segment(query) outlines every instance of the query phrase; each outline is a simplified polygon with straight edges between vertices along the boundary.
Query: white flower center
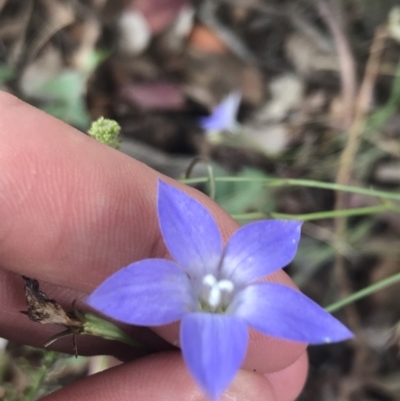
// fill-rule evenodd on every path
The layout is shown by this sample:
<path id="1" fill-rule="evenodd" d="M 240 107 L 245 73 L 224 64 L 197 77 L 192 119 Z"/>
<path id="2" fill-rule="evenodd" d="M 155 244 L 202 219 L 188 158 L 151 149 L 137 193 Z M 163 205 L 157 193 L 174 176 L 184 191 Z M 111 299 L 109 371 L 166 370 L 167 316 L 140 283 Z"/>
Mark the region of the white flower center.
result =
<path id="1" fill-rule="evenodd" d="M 234 291 L 235 287 L 232 281 L 224 279 L 218 281 L 215 276 L 211 274 L 207 274 L 207 275 L 203 277 L 202 284 L 202 289 L 200 295 L 202 305 L 205 310 L 213 312 L 221 312 L 225 311 L 229 304 L 233 296 Z"/>

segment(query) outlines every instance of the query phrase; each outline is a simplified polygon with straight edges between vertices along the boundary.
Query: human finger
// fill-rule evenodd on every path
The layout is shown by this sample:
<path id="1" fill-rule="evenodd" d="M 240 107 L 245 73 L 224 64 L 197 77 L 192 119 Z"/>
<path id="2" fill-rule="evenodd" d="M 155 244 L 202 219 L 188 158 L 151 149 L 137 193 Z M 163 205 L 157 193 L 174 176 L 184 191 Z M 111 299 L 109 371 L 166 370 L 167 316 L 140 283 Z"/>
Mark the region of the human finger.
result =
<path id="1" fill-rule="evenodd" d="M 156 210 L 156 197 L 158 173 L 143 164 L 97 142 L 61 122 L 6 94 L 0 94 L 1 121 L 0 126 L 0 211 L 0 266 L 4 269 L 35 278 L 43 282 L 89 294 L 107 277 L 120 268 L 135 261 L 150 257 L 164 257 L 168 254 L 159 231 Z M 250 362 L 254 361 L 258 369 L 264 371 L 281 370 L 299 358 L 305 346 L 256 334 L 251 340 L 249 348 Z M 202 202 L 214 216 L 226 240 L 237 228 L 237 224 L 221 208 L 200 192 L 175 182 L 174 184 Z M 17 306 L 9 302 L 7 308 L 0 306 L 0 328 L 9 316 L 10 308 L 15 311 Z M 277 272 L 268 279 L 288 283 L 290 279 L 282 272 Z M 60 293 L 60 303 L 73 301 L 64 294 Z M 8 328 L 7 337 L 19 319 L 27 317 L 21 316 Z M 5 285 L 17 291 L 16 287 L 6 278 Z M 161 328 L 156 332 L 164 337 L 168 329 Z M 31 342 L 28 332 L 23 338 Z M 174 182 L 163 176 L 164 181 Z"/>
<path id="2" fill-rule="evenodd" d="M 74 384 L 45 397 L 42 401 L 63 401 L 73 399 L 77 401 L 84 400 L 94 400 L 99 401 L 111 399 L 117 399 L 121 401 L 136 399 L 146 401 L 164 401 L 185 399 L 193 401 L 207 401 L 207 398 L 190 376 L 179 353 L 168 352 L 155 355 L 119 366 L 81 380 Z M 295 399 L 304 384 L 305 374 L 294 374 L 290 384 L 275 386 L 271 383 L 269 376 L 255 372 L 240 370 L 232 384 L 221 397 L 220 401 L 236 400 L 257 401 L 261 400 L 270 401 L 291 401 Z M 293 371 L 297 368 L 295 364 Z"/>

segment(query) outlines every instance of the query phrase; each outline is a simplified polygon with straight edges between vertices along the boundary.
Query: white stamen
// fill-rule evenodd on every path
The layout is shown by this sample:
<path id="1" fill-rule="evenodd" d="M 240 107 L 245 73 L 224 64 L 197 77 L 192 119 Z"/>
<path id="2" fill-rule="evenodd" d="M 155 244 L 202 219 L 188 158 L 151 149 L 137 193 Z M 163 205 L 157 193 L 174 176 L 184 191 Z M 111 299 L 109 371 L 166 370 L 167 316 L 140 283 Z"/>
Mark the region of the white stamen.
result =
<path id="1" fill-rule="evenodd" d="M 218 281 L 215 276 L 211 274 L 207 274 L 202 280 L 203 287 L 202 294 L 203 299 L 213 311 L 217 310 L 223 304 L 229 303 L 230 296 L 234 291 L 234 285 L 232 281 L 226 279 Z"/>
<path id="2" fill-rule="evenodd" d="M 217 283 L 217 281 L 215 277 L 211 274 L 207 274 L 207 275 L 203 277 L 203 284 L 211 288 Z"/>
<path id="3" fill-rule="evenodd" d="M 221 298 L 221 291 L 218 285 L 214 285 L 211 289 L 210 294 L 209 292 L 208 302 L 210 306 L 214 309 L 219 305 Z"/>
<path id="4" fill-rule="evenodd" d="M 234 289 L 234 284 L 229 280 L 222 280 L 217 283 L 219 284 L 217 284 L 221 291 L 226 291 L 224 292 L 232 293 Z"/>

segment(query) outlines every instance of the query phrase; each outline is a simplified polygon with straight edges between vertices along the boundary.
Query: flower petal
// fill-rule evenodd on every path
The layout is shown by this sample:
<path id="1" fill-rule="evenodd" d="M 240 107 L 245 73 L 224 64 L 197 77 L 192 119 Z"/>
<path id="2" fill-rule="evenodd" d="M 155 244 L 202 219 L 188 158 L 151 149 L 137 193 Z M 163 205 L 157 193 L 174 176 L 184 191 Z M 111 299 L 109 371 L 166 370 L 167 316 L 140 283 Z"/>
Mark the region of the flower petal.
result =
<path id="1" fill-rule="evenodd" d="M 185 315 L 181 323 L 181 331 L 180 337 L 183 356 L 190 371 L 198 383 L 206 392 L 212 400 L 217 400 L 223 391 L 227 388 L 234 378 L 244 359 L 246 352 L 248 340 L 248 331 L 247 324 L 240 318 L 233 316 L 204 313 L 194 313 Z"/>
<path id="2" fill-rule="evenodd" d="M 118 271 L 103 282 L 88 298 L 86 302 L 95 309 L 117 320 L 131 324 L 149 326 L 163 325 L 180 319 L 184 313 L 195 309 L 195 302 L 191 294 L 191 286 L 187 276 L 176 263 L 163 259 L 148 259 L 132 264 Z"/>
<path id="3" fill-rule="evenodd" d="M 238 92 L 232 92 L 218 105 L 214 109 L 211 115 L 200 119 L 200 125 L 203 129 L 208 130 L 233 130 L 236 125 L 236 118 L 241 99 L 241 94 Z"/>
<path id="4" fill-rule="evenodd" d="M 214 273 L 220 260 L 223 248 L 221 236 L 217 225 L 209 211 L 200 203 L 178 189 L 159 180 L 158 193 L 158 214 L 161 231 L 168 250 L 179 265 L 184 269 L 193 277 L 201 277 L 208 273 Z"/>
<path id="5" fill-rule="evenodd" d="M 266 220 L 248 224 L 239 229 L 229 240 L 226 246 L 225 253 L 222 264 L 222 277 L 230 279 L 237 284 L 242 285 L 255 281 L 287 265 L 294 257 L 296 253 L 301 231 L 301 222 L 288 220 Z"/>
<path id="6" fill-rule="evenodd" d="M 312 344 L 318 344 L 342 341 L 353 337 L 352 333 L 340 322 L 313 301 L 298 291 L 276 283 L 257 283 L 249 286 L 240 292 L 231 307 L 231 312 L 247 321 L 249 325 L 267 335 Z"/>

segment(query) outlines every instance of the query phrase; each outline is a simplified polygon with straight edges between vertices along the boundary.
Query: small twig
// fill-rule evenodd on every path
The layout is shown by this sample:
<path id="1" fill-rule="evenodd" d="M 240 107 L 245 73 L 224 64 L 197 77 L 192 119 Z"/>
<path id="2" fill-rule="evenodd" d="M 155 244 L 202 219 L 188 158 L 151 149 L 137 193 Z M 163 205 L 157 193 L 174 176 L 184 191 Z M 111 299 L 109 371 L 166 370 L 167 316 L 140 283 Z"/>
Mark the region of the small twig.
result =
<path id="1" fill-rule="evenodd" d="M 52 2 L 47 1 L 45 4 L 47 13 L 52 17 L 41 25 L 41 29 L 35 37 L 33 45 L 25 54 L 23 58 L 24 63 L 27 63 L 35 58 L 35 57 L 47 42 L 58 32 L 75 21 L 75 17 L 72 3 L 66 2 Z"/>
<path id="2" fill-rule="evenodd" d="M 219 37 L 230 49 L 236 56 L 248 63 L 257 63 L 257 58 L 240 38 L 230 29 L 221 23 L 216 17 L 216 12 L 219 6 L 219 2 L 215 0 L 204 0 L 201 4 L 198 15 L 202 23 L 214 30 Z"/>
<path id="3" fill-rule="evenodd" d="M 341 155 L 339 162 L 339 167 L 335 182 L 340 185 L 345 185 L 349 183 L 351 174 L 351 167 L 357 151 L 362 133 L 365 126 L 367 114 L 371 101 L 373 90 L 379 70 L 379 65 L 384 41 L 387 36 L 387 30 L 381 27 L 377 29 L 371 46 L 370 55 L 368 60 L 364 77 L 358 97 L 356 105 L 355 118 L 348 135 L 348 141 Z M 346 296 L 351 292 L 345 271 L 344 261 L 340 254 L 338 255 L 335 264 L 335 274 L 342 291 L 342 296 Z M 339 217 L 335 219 L 335 233 L 337 238 L 344 238 L 346 230 L 346 217 Z M 346 208 L 346 194 L 342 192 L 336 192 L 335 210 L 340 210 Z"/>
<path id="4" fill-rule="evenodd" d="M 369 59 L 368 59 L 363 81 L 358 96 L 355 111 L 355 117 L 349 131 L 347 143 L 341 155 L 339 162 L 339 167 L 335 182 L 340 185 L 344 185 L 348 184 L 350 180 L 352 163 L 356 155 L 367 118 L 367 113 L 370 105 L 377 76 L 379 72 L 379 67 L 384 41 L 387 36 L 387 32 L 385 28 L 380 27 L 376 31 L 371 47 Z M 348 319 L 348 325 L 357 335 L 358 340 L 355 344 L 356 356 L 354 360 L 351 374 L 356 378 L 360 377 L 360 373 L 365 371 L 364 367 L 367 359 L 368 346 L 364 337 L 360 332 L 361 320 L 356 308 L 352 303 L 345 308 Z M 352 293 L 351 281 L 347 273 L 346 262 L 341 254 L 337 254 L 335 259 L 334 270 L 335 282 L 338 286 L 340 298 L 345 298 Z M 346 237 L 347 221 L 345 217 L 337 217 L 335 220 L 335 237 L 343 241 Z M 335 210 L 340 210 L 346 207 L 346 194 L 342 192 L 336 192 Z M 345 387 L 341 386 L 341 392 L 346 391 Z"/>
<path id="5" fill-rule="evenodd" d="M 317 8 L 321 16 L 330 30 L 335 43 L 338 54 L 342 85 L 343 111 L 343 122 L 346 127 L 350 126 L 353 119 L 354 103 L 355 102 L 357 86 L 356 81 L 356 71 L 354 59 L 349 42 L 344 30 L 342 22 L 337 11 L 324 0 L 315 0 L 317 4 Z"/>
<path id="6" fill-rule="evenodd" d="M 370 105 L 376 80 L 379 73 L 379 66 L 384 42 L 387 36 L 387 31 L 385 27 L 380 27 L 376 30 L 371 47 L 370 54 L 366 67 L 364 78 L 357 99 L 354 121 L 349 131 L 347 144 L 341 155 L 339 163 L 339 169 L 336 178 L 336 183 L 346 185 L 350 180 L 351 166 L 358 148 L 361 135 L 365 126 L 367 113 Z M 342 208 L 344 204 L 343 194 L 338 193 L 335 208 Z"/>

